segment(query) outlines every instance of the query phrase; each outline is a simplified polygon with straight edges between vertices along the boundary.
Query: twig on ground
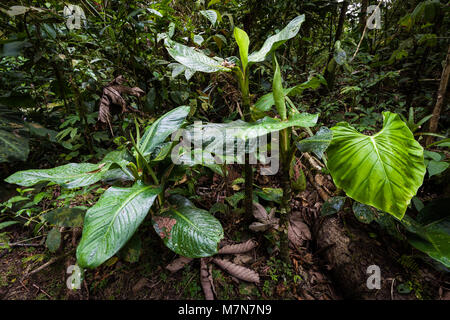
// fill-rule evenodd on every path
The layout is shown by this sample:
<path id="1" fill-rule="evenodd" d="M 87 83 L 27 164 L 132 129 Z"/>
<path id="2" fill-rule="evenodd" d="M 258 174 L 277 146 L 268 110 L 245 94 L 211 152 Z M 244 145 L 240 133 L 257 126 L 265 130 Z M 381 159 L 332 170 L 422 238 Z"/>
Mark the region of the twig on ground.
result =
<path id="1" fill-rule="evenodd" d="M 47 262 L 41 266 L 30 272 L 26 274 L 21 278 L 24 279 L 42 270 L 51 265 L 60 259 L 65 257 L 69 255 L 74 252 L 74 249 L 73 249 L 68 252 L 60 256 L 52 258 Z"/>

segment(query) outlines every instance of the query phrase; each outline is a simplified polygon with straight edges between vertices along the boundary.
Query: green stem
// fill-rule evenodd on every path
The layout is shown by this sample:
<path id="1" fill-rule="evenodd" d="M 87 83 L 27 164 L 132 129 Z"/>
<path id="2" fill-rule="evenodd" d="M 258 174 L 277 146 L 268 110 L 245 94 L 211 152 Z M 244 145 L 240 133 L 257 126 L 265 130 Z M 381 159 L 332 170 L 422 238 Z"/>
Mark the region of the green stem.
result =
<path id="1" fill-rule="evenodd" d="M 282 163 L 281 170 L 281 182 L 283 193 L 281 205 L 280 222 L 280 227 L 279 231 L 280 237 L 280 256 L 283 261 L 290 264 L 289 249 L 288 228 L 291 211 L 290 203 L 291 201 L 291 184 L 289 174 L 290 165 L 291 157 L 296 153 L 290 150 L 289 141 L 289 129 L 287 128 L 281 131 L 281 142 L 280 140 L 281 158 Z"/>
<path id="2" fill-rule="evenodd" d="M 245 198 L 244 202 L 245 210 L 245 214 L 247 218 L 251 218 L 253 215 L 253 173 L 252 168 L 249 162 L 249 155 L 247 152 L 245 155 L 244 173 L 245 175 Z M 242 98 L 244 120 L 247 122 L 251 122 L 250 98 L 249 89 L 249 81 L 248 76 L 245 71 L 238 70 L 237 75 L 239 82 Z"/>

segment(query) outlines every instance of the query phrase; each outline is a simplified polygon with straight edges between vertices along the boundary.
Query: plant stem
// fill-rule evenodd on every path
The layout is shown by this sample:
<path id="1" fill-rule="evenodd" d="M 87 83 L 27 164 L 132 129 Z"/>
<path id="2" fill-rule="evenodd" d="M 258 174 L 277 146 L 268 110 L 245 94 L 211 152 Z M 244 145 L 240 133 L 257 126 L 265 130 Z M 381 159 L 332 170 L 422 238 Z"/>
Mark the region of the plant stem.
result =
<path id="1" fill-rule="evenodd" d="M 249 155 L 247 152 L 245 155 L 244 173 L 245 175 L 245 201 L 244 199 L 245 214 L 247 218 L 251 218 L 253 210 L 253 173 L 252 168 L 249 162 Z M 244 115 L 244 120 L 247 122 L 251 122 L 250 98 L 249 89 L 249 79 L 244 69 L 244 72 L 237 72 L 241 92 L 242 96 L 243 109 Z"/>
<path id="2" fill-rule="evenodd" d="M 282 164 L 281 169 L 281 184 L 283 191 L 281 206 L 279 236 L 280 234 L 280 255 L 282 260 L 287 263 L 290 263 L 289 252 L 289 247 L 288 230 L 289 220 L 291 212 L 290 201 L 291 203 L 291 184 L 289 174 L 290 164 L 291 158 L 289 146 L 289 129 L 287 128 L 281 131 L 281 139 L 280 143 L 281 155 L 281 160 Z"/>

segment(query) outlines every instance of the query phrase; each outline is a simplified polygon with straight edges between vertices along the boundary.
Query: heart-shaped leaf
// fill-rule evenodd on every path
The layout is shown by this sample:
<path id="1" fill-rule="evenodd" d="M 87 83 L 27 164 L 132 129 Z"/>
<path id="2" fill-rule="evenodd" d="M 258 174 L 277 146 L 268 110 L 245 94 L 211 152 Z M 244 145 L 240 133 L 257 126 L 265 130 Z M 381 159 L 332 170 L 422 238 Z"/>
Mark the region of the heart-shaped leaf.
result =
<path id="1" fill-rule="evenodd" d="M 383 130 L 372 136 L 364 135 L 358 132 L 347 123 L 340 123 L 332 128 L 333 138 L 328 150 L 328 166 L 336 186 L 344 190 L 348 196 L 362 203 L 373 206 L 391 214 L 401 220 L 408 205 L 422 183 L 425 173 L 425 168 L 422 148 L 406 125 L 397 114 L 383 111 Z"/>

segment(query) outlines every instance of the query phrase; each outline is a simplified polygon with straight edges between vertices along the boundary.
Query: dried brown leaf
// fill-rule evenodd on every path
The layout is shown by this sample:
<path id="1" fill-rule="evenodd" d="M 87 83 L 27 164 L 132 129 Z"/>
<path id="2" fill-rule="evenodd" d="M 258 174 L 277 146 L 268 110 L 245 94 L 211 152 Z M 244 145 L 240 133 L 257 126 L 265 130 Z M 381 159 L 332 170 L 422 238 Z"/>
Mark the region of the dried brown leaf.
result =
<path id="1" fill-rule="evenodd" d="M 303 245 L 305 240 L 311 240 L 311 233 L 308 226 L 302 221 L 301 214 L 300 212 L 293 212 L 290 218 L 288 229 L 288 236 L 290 243 L 296 247 L 299 247 Z"/>
<path id="2" fill-rule="evenodd" d="M 180 270 L 192 261 L 193 259 L 181 256 L 180 257 L 174 260 L 169 264 L 166 267 L 166 269 L 173 273 L 174 273 Z"/>
<path id="3" fill-rule="evenodd" d="M 105 87 L 104 86 L 103 91 L 99 106 L 99 113 L 98 120 L 104 123 L 108 123 L 110 125 L 112 114 L 128 112 L 141 112 L 139 111 L 127 106 L 126 102 L 122 96 L 123 94 L 127 94 L 139 97 L 145 95 L 145 92 L 141 89 L 137 87 L 132 88 L 122 85 L 127 80 L 121 75 L 119 75 Z"/>
<path id="4" fill-rule="evenodd" d="M 260 222 L 264 222 L 269 219 L 269 216 L 266 210 L 261 204 L 257 203 L 253 203 L 253 215 L 256 219 L 262 221 Z"/>
<path id="5" fill-rule="evenodd" d="M 205 299 L 208 300 L 214 300 L 213 288 L 212 287 L 211 283 L 212 277 L 211 277 L 207 267 L 206 260 L 205 258 L 201 258 L 201 262 L 200 275 L 201 285 L 205 295 Z"/>
<path id="6" fill-rule="evenodd" d="M 279 218 L 275 218 L 275 212 L 276 208 L 271 209 L 270 213 L 267 213 L 266 209 L 262 205 L 258 203 L 254 203 L 253 210 L 253 216 L 260 222 L 254 222 L 249 226 L 250 230 L 256 232 L 265 231 L 271 228 L 278 229 L 279 225 Z"/>
<path id="7" fill-rule="evenodd" d="M 221 254 L 234 254 L 243 253 L 251 250 L 257 246 L 258 244 L 257 242 L 251 239 L 243 243 L 240 243 L 231 245 L 227 245 L 221 248 L 218 253 Z"/>
<path id="8" fill-rule="evenodd" d="M 259 274 L 254 271 L 245 267 L 235 264 L 227 260 L 220 259 L 214 258 L 213 261 L 216 264 L 231 275 L 237 278 L 245 281 L 252 282 L 259 284 L 260 279 L 259 278 Z"/>

